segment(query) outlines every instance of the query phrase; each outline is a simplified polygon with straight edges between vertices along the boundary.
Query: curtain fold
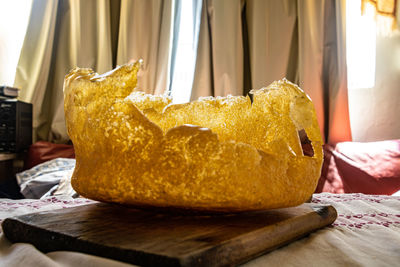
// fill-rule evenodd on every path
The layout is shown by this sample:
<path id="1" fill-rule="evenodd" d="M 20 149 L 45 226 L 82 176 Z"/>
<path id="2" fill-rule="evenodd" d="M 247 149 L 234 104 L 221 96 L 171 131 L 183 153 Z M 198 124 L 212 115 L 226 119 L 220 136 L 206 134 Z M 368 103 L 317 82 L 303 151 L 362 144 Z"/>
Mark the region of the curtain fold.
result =
<path id="1" fill-rule="evenodd" d="M 348 107 L 347 84 L 346 50 L 345 41 L 346 34 L 345 27 L 345 7 L 346 5 L 345 0 L 328 0 L 324 1 L 314 0 L 308 0 L 304 1 L 298 0 L 298 5 L 299 59 L 299 63 L 298 67 L 299 73 L 299 84 L 312 99 L 316 109 L 318 120 L 321 129 L 321 133 L 325 138 L 326 142 L 333 144 L 339 142 L 351 140 L 351 133 Z"/>
<path id="2" fill-rule="evenodd" d="M 168 87 L 169 81 L 169 71 L 168 67 L 170 60 L 171 24 L 172 0 L 166 0 L 162 1 L 156 0 L 137 0 L 133 1 L 127 0 L 122 0 L 121 5 L 117 64 L 120 65 L 135 60 L 143 59 L 143 64 L 138 75 L 138 89 L 147 93 L 158 94 L 163 94 Z"/>
<path id="3" fill-rule="evenodd" d="M 56 19 L 57 13 L 58 1 L 37 0 L 32 3 L 32 9 L 28 25 L 24 43 L 17 68 L 14 86 L 21 89 L 19 98 L 23 101 L 29 102 L 33 104 L 33 123 L 34 137 L 37 133 L 39 127 L 44 125 L 47 121 L 44 117 L 40 107 L 42 106 L 44 99 L 50 70 L 50 66 L 52 54 L 52 50 L 54 39 Z"/>
<path id="4" fill-rule="evenodd" d="M 14 86 L 21 88 L 21 100 L 33 103 L 33 118 L 34 138 L 59 142 L 65 142 L 69 140 L 65 125 L 63 103 L 63 84 L 64 76 L 73 68 L 77 66 L 91 67 L 98 72 L 103 72 L 112 68 L 109 15 L 109 0 L 97 0 L 78 1 L 74 0 L 64 1 L 50 1 L 34 0 L 29 23 L 17 70 Z"/>
<path id="5" fill-rule="evenodd" d="M 26 34 L 17 69 L 14 85 L 22 90 L 20 99 L 33 104 L 33 120 L 34 140 L 46 140 L 54 142 L 65 142 L 69 140 L 65 125 L 62 88 L 65 75 L 74 67 L 81 67 L 92 68 L 95 72 L 103 73 L 115 67 L 115 63 L 123 64 L 133 59 L 144 58 L 144 65 L 141 72 L 141 87 L 148 93 L 162 93 L 167 87 L 170 33 L 171 6 L 172 0 L 162 1 L 152 1 L 136 0 L 132 1 L 90 0 L 81 1 L 77 0 L 60 0 L 56 1 L 34 0 Z"/>
<path id="6" fill-rule="evenodd" d="M 200 96 L 211 95 L 221 96 L 230 94 L 235 95 L 241 95 L 243 92 L 243 51 L 242 28 L 241 17 L 242 13 L 243 2 L 239 0 L 204 0 L 203 3 L 197 59 L 195 71 L 195 75 L 191 98 L 195 99 Z"/>
<path id="7" fill-rule="evenodd" d="M 251 70 L 251 86 L 254 88 L 260 88 L 268 85 L 275 80 L 285 77 L 294 82 L 297 82 L 296 77 L 296 72 L 290 71 L 291 65 L 296 65 L 296 61 L 298 46 L 297 39 L 297 29 L 296 24 L 297 20 L 296 9 L 298 4 L 294 1 L 275 1 L 251 0 L 246 2 L 246 17 L 248 28 L 250 66 Z M 291 53 L 291 49 L 295 49 L 295 54 Z"/>
<path id="8" fill-rule="evenodd" d="M 192 94 L 192 99 L 202 96 L 212 95 L 243 94 L 253 88 L 257 89 L 269 85 L 271 82 L 285 77 L 298 84 L 313 100 L 322 134 L 327 142 L 332 143 L 351 140 L 351 135 L 348 111 L 345 36 L 345 0 L 293 0 L 275 1 L 249 0 L 247 1 L 204 1 L 204 7 L 208 10 L 203 12 L 199 39 L 196 69 Z M 250 88 L 243 88 L 244 66 L 248 56 L 250 65 Z M 248 52 L 244 53 L 243 44 L 248 44 Z M 248 34 L 242 36 L 243 32 Z"/>
<path id="9" fill-rule="evenodd" d="M 352 141 L 349 113 L 347 79 L 346 48 L 346 0 L 336 0 L 328 3 L 326 10 L 330 15 L 324 24 L 328 30 L 330 25 L 334 25 L 325 36 L 325 47 L 332 47 L 324 50 L 328 52 L 325 56 L 325 75 L 323 79 L 328 83 L 324 86 L 325 94 L 324 104 L 329 108 L 325 108 L 326 120 L 324 125 L 325 135 L 328 141 L 333 144 L 344 141 Z"/>
<path id="10" fill-rule="evenodd" d="M 319 124 L 327 142 L 334 143 L 351 139 L 348 111 L 347 92 L 345 29 L 345 0 L 285 0 L 281 1 L 247 0 L 203 0 L 197 48 L 197 55 L 191 99 L 196 99 L 201 96 L 241 95 L 253 88 L 259 88 L 284 77 L 300 85 L 313 100 L 317 111 Z M 21 99 L 34 104 L 34 134 L 37 139 L 64 142 L 68 140 L 64 120 L 62 85 L 65 74 L 74 67 L 90 67 L 100 73 L 132 60 L 144 59 L 144 63 L 139 74 L 138 88 L 148 93 L 162 94 L 169 89 L 170 79 L 171 46 L 176 45 L 172 43 L 173 0 L 98 0 L 60 0 L 56 1 L 34 0 L 28 28 L 16 74 L 15 86 L 21 88 Z"/>
<path id="11" fill-rule="evenodd" d="M 210 27 L 208 17 L 207 0 L 203 0 L 202 7 L 200 22 L 199 36 L 198 40 L 198 48 L 195 67 L 195 71 L 194 78 L 191 95 L 191 100 L 194 100 L 202 96 L 210 96 L 214 95 L 213 74 L 211 47 L 210 42 L 211 42 Z"/>

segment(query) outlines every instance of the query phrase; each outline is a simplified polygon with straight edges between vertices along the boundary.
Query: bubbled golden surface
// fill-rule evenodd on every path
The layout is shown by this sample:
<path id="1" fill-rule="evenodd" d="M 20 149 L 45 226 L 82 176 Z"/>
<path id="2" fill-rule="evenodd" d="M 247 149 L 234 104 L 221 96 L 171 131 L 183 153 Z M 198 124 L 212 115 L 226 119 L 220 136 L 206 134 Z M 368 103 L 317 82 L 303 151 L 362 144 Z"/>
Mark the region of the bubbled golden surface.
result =
<path id="1" fill-rule="evenodd" d="M 294 206 L 305 202 L 312 194 L 319 178 L 322 161 L 322 142 L 312 102 L 299 87 L 285 80 L 275 82 L 265 88 L 251 91 L 254 97 L 252 104 L 249 97 L 236 96 L 202 98 L 194 102 L 173 105 L 169 97 L 149 95 L 135 90 L 139 62 L 121 66 L 101 76 L 88 69 L 74 69 L 65 78 L 64 89 L 66 121 L 69 135 L 74 144 L 76 156 L 76 165 L 72 179 L 73 188 L 81 195 L 95 200 L 139 206 L 167 207 L 224 212 L 267 209 Z M 303 155 L 298 133 L 303 128 L 312 142 L 314 153 L 312 157 Z"/>

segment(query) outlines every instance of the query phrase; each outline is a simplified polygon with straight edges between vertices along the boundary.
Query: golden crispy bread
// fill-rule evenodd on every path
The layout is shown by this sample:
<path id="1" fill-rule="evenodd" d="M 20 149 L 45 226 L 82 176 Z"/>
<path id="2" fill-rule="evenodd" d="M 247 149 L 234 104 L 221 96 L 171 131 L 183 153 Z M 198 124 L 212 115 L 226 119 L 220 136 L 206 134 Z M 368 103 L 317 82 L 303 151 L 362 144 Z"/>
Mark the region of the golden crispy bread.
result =
<path id="1" fill-rule="evenodd" d="M 138 206 L 166 207 L 225 212 L 278 208 L 299 205 L 308 199 L 315 189 L 320 173 L 322 161 L 322 142 L 312 102 L 299 87 L 285 80 L 275 82 L 265 88 L 252 91 L 254 99 L 252 104 L 249 97 L 237 96 L 202 98 L 191 103 L 173 105 L 170 98 L 163 96 L 155 96 L 135 91 L 139 62 L 122 66 L 102 75 L 95 74 L 91 69 L 74 69 L 65 78 L 64 88 L 66 121 L 69 135 L 74 144 L 76 156 L 76 165 L 72 180 L 73 187 L 79 194 L 92 199 Z M 313 156 L 304 156 L 298 133 L 303 128 L 313 145 Z"/>

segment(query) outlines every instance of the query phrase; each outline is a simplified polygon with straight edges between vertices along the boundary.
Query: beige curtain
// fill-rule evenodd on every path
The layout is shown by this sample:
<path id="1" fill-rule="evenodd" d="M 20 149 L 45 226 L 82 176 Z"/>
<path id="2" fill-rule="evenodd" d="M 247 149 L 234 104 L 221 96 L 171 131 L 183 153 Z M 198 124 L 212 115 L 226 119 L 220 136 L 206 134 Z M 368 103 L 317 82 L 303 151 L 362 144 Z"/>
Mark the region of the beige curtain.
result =
<path id="1" fill-rule="evenodd" d="M 63 102 L 63 79 L 69 70 L 77 66 L 90 67 L 99 72 L 105 72 L 112 67 L 109 14 L 110 4 L 108 0 L 70 1 L 58 1 L 34 0 L 27 31 L 18 66 L 14 85 L 21 89 L 21 99 L 32 103 L 34 112 L 33 117 L 34 136 L 38 139 L 59 142 L 64 142 L 69 139 L 65 129 Z"/>
<path id="2" fill-rule="evenodd" d="M 350 134 L 347 101 L 345 50 L 345 0 L 286 0 L 280 1 L 248 0 L 203 0 L 203 5 L 196 65 L 192 94 L 192 99 L 208 95 L 240 95 L 252 88 L 259 88 L 284 77 L 297 83 L 309 94 L 315 103 L 321 128 L 328 141 L 332 143 L 350 139 Z M 144 62 L 140 76 L 139 89 L 151 93 L 162 94 L 168 86 L 170 60 L 172 0 L 112 0 L 94 1 L 62 0 L 56 1 L 34 0 L 28 29 L 16 75 L 15 86 L 21 88 L 21 99 L 34 104 L 34 128 L 37 139 L 61 142 L 68 140 L 64 120 L 62 87 L 64 75 L 75 66 L 90 67 L 99 73 L 111 69 L 115 63 L 120 64 L 142 58 Z"/>
<path id="3" fill-rule="evenodd" d="M 198 52 L 191 99 L 196 99 L 200 96 L 219 95 L 225 95 L 229 94 L 236 95 L 241 95 L 243 92 L 243 50 L 241 17 L 242 7 L 242 0 L 204 0 L 203 3 L 199 37 Z"/>
<path id="4" fill-rule="evenodd" d="M 298 23 L 299 49 L 298 47 L 299 60 L 298 69 L 299 79 L 297 82 L 310 96 L 314 103 L 322 133 L 325 137 L 326 141 L 333 144 L 338 142 L 351 140 L 351 135 L 348 105 L 347 82 L 346 51 L 346 28 L 345 24 L 346 16 L 345 9 L 346 5 L 345 0 L 334 0 L 320 1 L 314 0 L 300 1 L 297 2 L 298 18 Z"/>
<path id="5" fill-rule="evenodd" d="M 168 66 L 170 63 L 170 55 L 169 55 L 171 40 L 171 26 L 172 0 L 142 0 L 136 1 L 126 0 L 122 0 L 121 4 L 120 25 L 117 64 L 123 64 L 131 60 L 136 60 L 143 59 L 143 63 L 138 80 L 138 89 L 148 93 L 161 94 L 166 90 L 169 82 L 169 75 Z"/>
<path id="6" fill-rule="evenodd" d="M 130 1 L 104 0 L 60 0 L 56 1 L 34 0 L 27 31 L 18 66 L 14 85 L 21 89 L 21 100 L 32 103 L 34 112 L 33 116 L 34 140 L 47 140 L 55 142 L 65 142 L 69 140 L 65 126 L 62 89 L 64 76 L 74 67 L 89 67 L 100 73 L 110 70 L 116 61 L 120 64 L 125 63 L 132 59 L 137 59 L 141 58 L 145 60 L 142 73 L 142 85 L 147 91 L 160 92 L 166 87 L 166 81 L 168 65 L 168 55 L 165 51 L 169 40 L 168 23 L 171 10 L 171 1 L 156 1 L 134 0 Z M 163 77 L 160 81 L 156 77 Z"/>
<path id="7" fill-rule="evenodd" d="M 317 111 L 321 131 L 328 142 L 334 143 L 351 139 L 348 111 L 345 42 L 345 0 L 299 0 L 267 1 L 263 0 L 233 1 L 211 1 L 204 0 L 203 5 L 202 22 L 200 28 L 198 55 L 192 95 L 193 99 L 200 96 L 213 95 L 242 94 L 253 88 L 259 88 L 267 85 L 273 81 L 285 77 L 301 86 L 310 96 L 313 100 Z M 250 81 L 246 83 L 246 76 L 249 72 Z"/>

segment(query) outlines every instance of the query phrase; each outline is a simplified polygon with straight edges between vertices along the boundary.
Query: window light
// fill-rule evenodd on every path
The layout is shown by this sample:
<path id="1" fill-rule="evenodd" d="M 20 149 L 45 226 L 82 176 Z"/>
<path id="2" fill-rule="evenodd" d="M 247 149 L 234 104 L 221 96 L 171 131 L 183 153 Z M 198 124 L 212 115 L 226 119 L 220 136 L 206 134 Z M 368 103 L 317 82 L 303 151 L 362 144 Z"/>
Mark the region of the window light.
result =
<path id="1" fill-rule="evenodd" d="M 0 78 L 0 85 L 4 85 L 13 86 L 17 66 L 26 31 L 32 4 L 32 0 L 20 0 L 16 1 L 0 1 Z"/>
<path id="2" fill-rule="evenodd" d="M 375 75 L 376 53 L 376 24 L 374 18 L 374 11 L 367 9 L 364 15 L 361 15 L 361 0 L 347 0 L 347 12 L 346 16 L 347 24 L 346 28 L 347 50 L 347 62 L 348 84 L 348 89 L 361 88 L 371 88 L 375 86 Z"/>
<path id="3" fill-rule="evenodd" d="M 175 52 L 176 54 L 172 56 L 174 62 L 172 71 L 171 94 L 173 98 L 173 103 L 184 103 L 190 101 L 191 91 L 193 83 L 197 50 L 198 36 L 201 7 L 201 1 L 195 0 L 175 0 L 179 1 L 180 7 L 178 10 L 180 17 L 175 26 L 177 36 L 177 40 Z"/>

